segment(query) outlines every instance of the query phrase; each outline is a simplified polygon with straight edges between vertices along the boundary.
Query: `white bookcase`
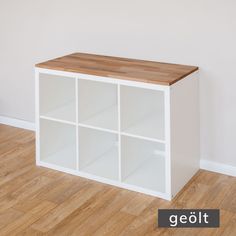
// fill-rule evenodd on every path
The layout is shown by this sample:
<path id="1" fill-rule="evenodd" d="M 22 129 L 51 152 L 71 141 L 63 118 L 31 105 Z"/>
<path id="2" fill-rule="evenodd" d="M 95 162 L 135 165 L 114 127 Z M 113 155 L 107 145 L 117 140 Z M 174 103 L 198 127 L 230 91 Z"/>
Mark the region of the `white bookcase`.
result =
<path id="1" fill-rule="evenodd" d="M 196 172 L 199 168 L 199 129 L 198 106 L 198 75 L 196 71 L 185 78 L 170 86 L 103 77 L 99 76 L 41 68 L 36 68 L 36 119 L 37 123 L 36 156 L 37 165 L 46 167 L 84 177 L 136 191 L 171 200 Z"/>

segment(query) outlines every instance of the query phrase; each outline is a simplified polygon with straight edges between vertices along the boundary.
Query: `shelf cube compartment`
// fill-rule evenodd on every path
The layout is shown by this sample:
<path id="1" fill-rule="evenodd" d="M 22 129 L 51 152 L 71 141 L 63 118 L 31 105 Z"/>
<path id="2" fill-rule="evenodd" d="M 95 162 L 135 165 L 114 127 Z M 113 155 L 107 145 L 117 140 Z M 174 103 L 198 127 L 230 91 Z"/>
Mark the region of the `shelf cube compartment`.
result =
<path id="1" fill-rule="evenodd" d="M 79 152 L 79 167 L 80 171 L 88 173 L 97 176 L 107 178 L 107 179 L 118 180 L 119 172 L 118 149 L 117 141 L 119 137 L 115 134 L 113 134 L 108 132 L 100 131 L 88 128 L 80 127 L 79 130 L 79 141 L 80 145 Z"/>
<path id="2" fill-rule="evenodd" d="M 76 126 L 68 124 L 64 124 L 60 122 L 47 120 L 45 119 L 40 119 L 40 161 L 60 167 L 69 169 L 76 170 Z"/>
<path id="3" fill-rule="evenodd" d="M 148 89 L 133 87 L 125 86 L 121 86 L 121 131 L 128 134 L 140 136 L 148 138 L 156 139 L 160 141 L 164 141 L 165 122 L 164 111 L 164 92 Z"/>
<path id="4" fill-rule="evenodd" d="M 95 82 L 97 81 L 79 79 L 78 86 L 78 107 L 79 123 L 89 126 L 94 127 L 102 128 L 110 130 L 117 131 L 118 127 L 118 121 L 117 92 L 117 85 L 101 82 Z"/>
<path id="5" fill-rule="evenodd" d="M 40 73 L 39 76 L 39 95 L 40 99 L 39 104 L 40 116 L 52 118 L 61 120 L 65 121 L 74 122 L 76 121 L 75 88 L 75 79 L 73 78 L 59 76 Z"/>
<path id="6" fill-rule="evenodd" d="M 145 189 L 165 193 L 165 164 L 164 145 L 157 142 L 149 141 L 131 137 L 126 136 L 122 136 L 121 141 L 121 168 L 122 182 Z"/>

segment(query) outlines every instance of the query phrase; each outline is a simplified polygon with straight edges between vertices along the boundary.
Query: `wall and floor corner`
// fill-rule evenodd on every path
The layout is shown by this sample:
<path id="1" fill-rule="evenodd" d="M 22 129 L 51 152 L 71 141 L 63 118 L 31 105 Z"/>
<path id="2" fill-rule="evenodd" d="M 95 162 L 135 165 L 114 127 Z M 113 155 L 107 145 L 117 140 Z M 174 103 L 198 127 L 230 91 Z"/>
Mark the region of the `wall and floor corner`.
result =
<path id="1" fill-rule="evenodd" d="M 175 63 L 196 65 L 200 67 L 200 107 L 201 129 L 201 167 L 207 169 L 236 176 L 235 142 L 236 138 L 236 95 L 235 91 L 236 83 L 235 59 L 236 49 L 236 16 L 234 11 L 236 4 L 234 0 L 222 1 L 205 0 L 195 1 L 181 0 L 177 2 L 158 0 L 141 1 L 129 0 L 114 1 L 102 0 L 98 2 L 93 1 L 75 0 L 45 1 L 35 2 L 24 0 L 19 2 L 11 1 L 4 1 L 0 3 L 0 27 L 1 31 L 0 44 L 0 122 L 24 128 L 34 129 L 34 64 L 45 60 L 77 51 Z"/>

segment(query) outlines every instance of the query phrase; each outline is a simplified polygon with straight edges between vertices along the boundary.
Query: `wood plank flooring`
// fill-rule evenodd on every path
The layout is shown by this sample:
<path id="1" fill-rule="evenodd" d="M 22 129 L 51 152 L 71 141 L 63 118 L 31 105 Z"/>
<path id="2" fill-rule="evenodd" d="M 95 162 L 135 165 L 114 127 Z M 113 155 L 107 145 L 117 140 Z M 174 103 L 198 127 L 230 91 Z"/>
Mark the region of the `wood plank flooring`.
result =
<path id="1" fill-rule="evenodd" d="M 157 198 L 110 186 L 52 170 L 35 166 L 35 136 L 33 132 L 4 125 L 0 125 L 0 236 L 29 235 L 81 236 L 120 235 L 124 236 L 163 235 L 211 235 L 236 236 L 236 178 L 211 172 L 200 170 L 192 180 L 174 200 L 170 202 Z M 220 208 L 221 216 L 221 227 L 216 229 L 163 229 L 156 226 L 158 208 Z"/>

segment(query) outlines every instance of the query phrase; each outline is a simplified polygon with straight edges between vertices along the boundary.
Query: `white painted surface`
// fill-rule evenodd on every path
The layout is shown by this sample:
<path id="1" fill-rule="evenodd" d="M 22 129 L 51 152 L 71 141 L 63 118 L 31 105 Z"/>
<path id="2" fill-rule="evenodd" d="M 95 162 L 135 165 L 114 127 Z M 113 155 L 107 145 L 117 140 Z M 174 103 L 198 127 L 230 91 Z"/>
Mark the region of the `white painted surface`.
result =
<path id="1" fill-rule="evenodd" d="M 121 136 L 121 157 L 122 179 L 124 179 L 128 176 L 138 168 L 139 168 L 151 157 L 157 152 L 160 151 L 164 151 L 164 145 L 162 144 L 150 141 L 134 138 L 133 137 Z M 163 167 L 162 165 L 163 169 L 165 169 L 164 165 Z"/>
<path id="2" fill-rule="evenodd" d="M 41 114 L 45 114 L 42 116 L 54 118 L 59 120 L 66 121 L 75 122 L 75 103 L 76 102 L 73 101 L 69 102 L 48 112 L 43 113 Z"/>
<path id="3" fill-rule="evenodd" d="M 64 71 L 60 71 L 36 67 L 35 70 L 37 72 L 54 75 L 58 76 L 75 78 L 75 77 L 80 80 L 93 81 L 101 83 L 101 82 L 110 84 L 121 85 L 125 85 L 135 87 L 141 88 L 140 87 L 148 89 L 156 90 L 161 91 L 166 91 L 168 87 L 165 85 L 154 84 L 142 82 L 139 82 L 131 80 L 125 80 L 113 78 L 109 77 L 99 76 L 88 74 L 77 73 Z"/>
<path id="4" fill-rule="evenodd" d="M 55 121 L 65 124 L 77 125 L 75 124 L 77 123 L 69 121 L 62 119 L 54 118 L 50 116 L 42 116 L 41 114 L 40 118 L 43 119 L 53 121 Z M 54 114 L 53 112 L 52 114 Z"/>
<path id="5" fill-rule="evenodd" d="M 138 168 L 124 179 L 124 183 L 125 183 L 140 187 L 154 191 L 158 191 L 164 193 L 165 193 L 165 160 L 163 156 L 153 156 L 151 157 L 150 157 Z"/>
<path id="6" fill-rule="evenodd" d="M 165 173 L 165 160 L 164 145 L 159 143 L 154 142 L 130 137 L 122 136 L 121 139 L 121 167 L 122 181 L 125 183 L 151 190 L 165 193 L 166 188 Z M 160 155 L 163 151 L 164 155 Z"/>
<path id="7" fill-rule="evenodd" d="M 167 196 L 169 196 L 170 200 L 172 197 L 172 192 L 171 194 L 172 188 L 172 184 L 171 177 L 172 179 L 171 170 L 171 149 L 170 151 L 171 145 L 171 126 L 170 109 L 171 111 L 170 102 L 170 87 L 168 87 L 168 88 L 165 92 L 164 96 L 165 110 L 164 109 L 165 117 L 165 140 L 166 138 L 165 147 L 165 174 L 166 188 L 166 192 Z"/>
<path id="8" fill-rule="evenodd" d="M 36 148 L 40 148 L 40 160 L 45 162 L 51 164 L 71 169 L 76 169 L 76 126 L 74 125 L 64 124 L 56 121 L 52 121 L 43 119 L 40 119 L 40 127 L 39 146 Z"/>
<path id="9" fill-rule="evenodd" d="M 79 158 L 80 156 L 79 169 L 81 170 L 92 163 L 99 159 L 105 154 L 115 147 L 117 142 L 118 136 L 115 134 L 109 133 L 88 128 L 79 127 Z M 117 171 L 118 169 L 118 150 L 116 153 L 117 159 L 116 163 L 117 165 Z"/>
<path id="10" fill-rule="evenodd" d="M 101 128 L 104 128 L 112 130 L 117 130 L 118 128 L 117 93 L 117 85 L 89 80 L 84 80 L 78 79 L 78 118 L 80 123 L 83 124 Z"/>
<path id="11" fill-rule="evenodd" d="M 198 87 L 199 81 L 198 76 L 198 72 L 195 72 L 184 79 L 171 86 L 170 91 L 170 150 L 171 172 L 171 195 L 175 196 L 176 194 L 189 180 L 199 169 L 200 165 L 200 147 L 199 112 L 199 98 Z"/>
<path id="12" fill-rule="evenodd" d="M 113 180 L 118 180 L 119 178 L 119 170 L 118 149 L 116 146 L 105 153 L 101 156 L 100 156 L 95 160 L 87 165 L 86 167 L 82 168 L 81 167 L 81 171 L 92 174 L 98 176 Z"/>
<path id="13" fill-rule="evenodd" d="M 75 102 L 76 118 L 76 171 L 80 170 L 79 169 L 79 158 L 80 160 L 79 151 L 79 125 L 78 127 L 79 122 L 78 105 L 78 80 L 76 76 L 75 83 Z"/>
<path id="14" fill-rule="evenodd" d="M 166 141 L 157 139 L 153 138 L 149 138 L 148 136 L 143 136 L 130 133 L 122 132 L 121 131 L 121 135 L 127 136 L 130 137 L 138 138 L 139 139 L 151 141 L 161 143 L 166 143 L 164 142 Z"/>
<path id="15" fill-rule="evenodd" d="M 161 91 L 125 86 L 121 86 L 121 131 L 127 133 L 160 140 L 164 140 L 164 93 Z"/>
<path id="16" fill-rule="evenodd" d="M 40 115 L 57 119 L 71 122 L 75 122 L 76 118 L 75 95 L 75 78 L 65 77 L 46 74 L 40 73 L 39 76 L 39 95 L 40 99 L 39 104 L 39 111 Z"/>
<path id="17" fill-rule="evenodd" d="M 112 131 L 116 131 L 117 130 L 118 118 L 117 106 L 116 105 L 109 107 L 102 111 L 95 114 L 86 120 L 80 122 L 80 124 L 85 125 L 92 127 L 102 128 L 107 129 Z"/>
<path id="18" fill-rule="evenodd" d="M 118 131 L 110 130 L 112 129 L 101 128 L 97 126 L 90 125 L 79 123 L 79 127 L 89 128 L 100 131 L 104 131 L 109 133 L 118 134 Z"/>
<path id="19" fill-rule="evenodd" d="M 149 114 L 151 115 L 147 115 L 146 117 L 130 126 L 126 129 L 123 129 L 123 132 L 127 134 L 139 136 L 146 138 L 151 138 L 151 139 L 160 141 L 165 142 L 164 135 L 164 124 L 163 120 L 164 116 L 163 115 L 153 114 Z"/>
<path id="20" fill-rule="evenodd" d="M 118 144 L 117 142 L 118 146 L 118 166 L 119 170 L 117 171 L 119 171 L 118 176 L 119 174 L 118 178 L 120 183 L 122 180 L 122 168 L 121 170 L 122 166 L 121 153 L 121 99 L 120 94 L 121 96 L 120 91 L 121 86 L 122 85 L 118 84 L 117 89 L 117 99 L 118 115 Z"/>
<path id="21" fill-rule="evenodd" d="M 61 149 L 54 153 L 48 155 L 44 158 L 42 158 L 42 161 L 46 163 L 55 165 L 61 167 L 67 168 L 73 170 L 77 169 L 76 168 L 76 153 L 75 146 L 68 146 Z"/>

